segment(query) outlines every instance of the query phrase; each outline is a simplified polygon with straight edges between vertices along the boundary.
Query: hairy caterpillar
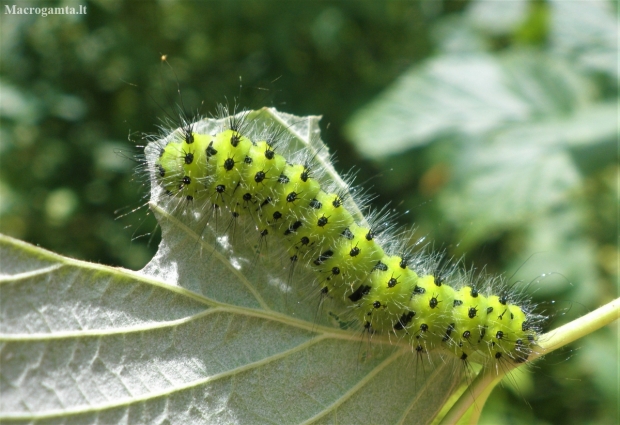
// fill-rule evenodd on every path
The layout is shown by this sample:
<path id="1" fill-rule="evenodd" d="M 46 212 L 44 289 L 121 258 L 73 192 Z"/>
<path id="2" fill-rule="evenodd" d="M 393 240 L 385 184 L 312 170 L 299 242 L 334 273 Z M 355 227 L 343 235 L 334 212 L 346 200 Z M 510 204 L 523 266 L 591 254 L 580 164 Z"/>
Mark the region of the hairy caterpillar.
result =
<path id="1" fill-rule="evenodd" d="M 385 334 L 408 341 L 414 351 L 420 354 L 440 349 L 447 350 L 463 361 L 525 362 L 535 346 L 541 319 L 527 298 L 516 292 L 499 277 L 479 277 L 456 266 L 442 266 L 441 256 L 413 252 L 407 243 L 407 234 L 395 234 L 387 218 L 378 213 L 365 218 L 362 213 L 364 200 L 341 187 L 333 173 L 326 172 L 317 154 L 304 150 L 292 153 L 286 131 L 279 130 L 259 118 L 265 112 L 278 116 L 275 110 L 246 111 L 228 116 L 228 108 L 220 107 L 221 118 L 216 125 L 202 121 L 187 123 L 163 137 L 152 141 L 146 148 L 146 163 L 157 200 L 184 214 L 190 211 L 215 229 L 219 220 L 229 223 L 223 233 L 231 233 L 239 221 L 250 223 L 256 230 L 256 243 L 258 251 L 266 240 L 285 247 L 290 267 L 306 267 L 314 272 L 316 293 L 333 300 L 337 315 L 353 319 L 364 332 Z"/>

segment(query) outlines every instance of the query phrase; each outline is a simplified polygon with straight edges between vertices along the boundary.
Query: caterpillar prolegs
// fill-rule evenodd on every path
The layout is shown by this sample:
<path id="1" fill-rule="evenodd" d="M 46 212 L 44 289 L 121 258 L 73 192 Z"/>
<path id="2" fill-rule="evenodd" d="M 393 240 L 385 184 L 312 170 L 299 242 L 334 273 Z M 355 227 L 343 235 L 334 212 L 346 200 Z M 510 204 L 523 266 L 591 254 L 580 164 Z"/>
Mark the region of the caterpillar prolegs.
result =
<path id="1" fill-rule="evenodd" d="M 150 143 L 146 151 L 154 195 L 177 211 L 192 208 L 212 222 L 221 217 L 233 223 L 242 220 L 255 228 L 257 245 L 265 238 L 285 248 L 290 266 L 308 268 L 315 274 L 316 293 L 331 299 L 344 316 L 353 318 L 359 328 L 370 334 L 378 333 L 408 341 L 415 352 L 424 353 L 439 349 L 447 350 L 462 360 L 482 362 L 496 361 L 525 362 L 536 345 L 540 319 L 527 297 L 516 291 L 500 277 L 477 276 L 456 265 L 442 266 L 441 256 L 424 252 L 413 253 L 405 232 L 395 232 L 388 218 L 379 213 L 364 216 L 364 196 L 354 196 L 339 177 L 324 166 L 324 156 L 308 149 L 292 150 L 287 126 L 275 128 L 259 117 L 266 112 L 277 117 L 280 113 L 271 108 L 228 115 L 225 107 L 221 120 L 191 122 Z"/>

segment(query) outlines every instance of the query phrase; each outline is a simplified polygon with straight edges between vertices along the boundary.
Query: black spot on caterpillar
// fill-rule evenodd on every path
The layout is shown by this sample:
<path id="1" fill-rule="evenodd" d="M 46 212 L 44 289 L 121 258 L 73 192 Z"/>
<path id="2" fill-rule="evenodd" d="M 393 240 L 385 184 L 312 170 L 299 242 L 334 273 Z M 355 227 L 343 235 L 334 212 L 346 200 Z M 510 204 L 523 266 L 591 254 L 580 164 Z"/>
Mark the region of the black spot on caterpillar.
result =
<path id="1" fill-rule="evenodd" d="M 536 314 L 528 298 L 512 290 L 501 277 L 478 276 L 455 265 L 444 266 L 439 255 L 411 252 L 402 233 L 395 232 L 381 212 L 364 216 L 361 212 L 365 210 L 363 197 L 342 192 L 334 181 L 340 177 L 325 171 L 309 152 L 291 152 L 285 132 L 274 130 L 257 118 L 263 111 L 247 111 L 228 117 L 225 108 L 221 108 L 221 127 L 213 131 L 203 131 L 197 123 L 188 123 L 150 144 L 158 155 L 147 156 L 146 164 L 153 184 L 174 212 L 194 208 L 212 218 L 207 225 L 216 228 L 219 216 L 229 220 L 245 219 L 256 229 L 259 251 L 265 237 L 285 248 L 291 263 L 314 272 L 317 292 L 332 299 L 339 310 L 355 319 L 358 327 L 369 334 L 388 334 L 408 341 L 418 354 L 441 349 L 452 353 L 460 360 L 525 362 L 536 345 L 541 317 Z M 222 234 L 229 232 L 230 225 L 225 230 L 215 229 Z"/>

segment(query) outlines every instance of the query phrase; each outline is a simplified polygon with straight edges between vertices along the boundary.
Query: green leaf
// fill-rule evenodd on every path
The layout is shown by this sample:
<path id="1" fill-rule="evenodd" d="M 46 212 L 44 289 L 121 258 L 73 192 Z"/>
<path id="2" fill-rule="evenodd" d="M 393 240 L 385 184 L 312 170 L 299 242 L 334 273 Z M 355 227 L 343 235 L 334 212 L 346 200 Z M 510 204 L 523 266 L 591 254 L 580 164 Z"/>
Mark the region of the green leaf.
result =
<path id="1" fill-rule="evenodd" d="M 448 219 L 463 230 L 462 239 L 463 249 L 468 249 L 472 244 L 484 239 L 489 233 L 529 222 L 532 218 L 553 208 L 567 203 L 571 193 L 581 182 L 580 176 L 568 154 L 560 149 L 541 144 L 537 140 L 517 139 L 510 139 L 505 141 L 485 144 L 469 144 L 459 156 L 450 185 L 439 194 L 439 202 Z"/>
<path id="2" fill-rule="evenodd" d="M 572 69 L 569 63 L 529 50 L 518 50 L 498 57 L 477 53 L 462 55 L 446 55 L 429 60 L 422 66 L 412 68 L 376 99 L 355 114 L 346 127 L 347 133 L 362 154 L 374 159 L 396 154 L 411 148 L 425 145 L 447 135 L 483 136 L 492 131 L 522 122 L 528 126 L 543 119 L 557 119 L 592 104 L 595 93 L 590 83 Z"/>
<path id="3" fill-rule="evenodd" d="M 151 423 L 165 421 L 171 423 L 431 423 L 461 382 L 460 369 L 451 356 L 434 355 L 417 359 L 410 346 L 377 335 L 369 339 L 359 331 L 339 328 L 347 323 L 330 323 L 330 303 L 320 303 L 313 276 L 303 270 L 295 270 L 295 281 L 289 281 L 289 269 L 277 245 L 262 247 L 257 255 L 257 241 L 248 226 L 240 225 L 232 237 L 221 236 L 230 223 L 218 223 L 215 233 L 198 217 L 201 212 L 173 213 L 171 203 L 159 202 L 158 187 L 154 187 L 151 207 L 160 221 L 163 236 L 157 255 L 140 273 L 65 258 L 7 237 L 0 237 L 0 256 L 2 260 L 0 324 L 0 359 L 1 363 L 0 418 L 4 423 Z M 256 112 L 256 125 L 277 126 L 293 136 L 292 147 L 304 145 L 317 150 L 321 161 L 329 155 L 315 135 L 318 117 L 301 119 L 266 109 Z M 219 123 L 206 119 L 198 131 L 207 131 Z"/>
<path id="4" fill-rule="evenodd" d="M 576 258 L 574 279 L 594 270 L 594 257 L 572 247 L 592 247 L 582 238 L 575 238 L 575 229 L 583 228 L 584 211 L 572 211 L 564 215 L 559 210 L 574 207 L 573 197 L 582 189 L 583 179 L 578 160 L 589 166 L 588 159 L 606 151 L 618 134 L 617 102 L 596 102 L 597 95 L 590 81 L 574 71 L 568 63 L 557 58 L 548 58 L 534 50 L 514 50 L 495 58 L 478 54 L 441 57 L 413 70 L 352 120 L 349 128 L 363 154 L 375 158 L 438 140 L 449 135 L 454 142 L 451 158 L 442 157 L 443 161 L 451 159 L 450 180 L 437 195 L 438 204 L 445 217 L 458 231 L 459 253 L 465 253 L 481 242 L 510 229 L 525 229 L 525 235 L 535 235 L 534 229 L 542 229 L 538 221 L 557 226 L 567 221 L 556 217 L 569 217 L 572 225 L 545 232 L 552 239 L 526 241 L 528 256 L 543 249 L 555 252 L 560 256 Z M 501 105 L 522 105 L 522 115 L 510 115 Z M 450 68 L 466 73 L 474 72 L 471 64 L 477 64 L 479 75 L 465 79 Z M 495 100 L 480 107 L 474 106 L 485 96 Z M 533 273 L 537 276 L 543 270 L 553 270 L 553 262 Z M 515 270 L 528 259 L 517 256 Z M 529 260 L 529 272 L 541 264 Z M 578 148 L 583 151 L 577 156 L 571 151 Z M 484 83 L 481 75 L 488 75 Z M 389 108 L 400 108 L 398 113 Z"/>
<path id="5" fill-rule="evenodd" d="M 606 74 L 615 80 L 616 86 L 618 75 L 618 26 L 617 11 L 611 1 L 575 1 L 552 0 L 550 4 L 552 11 L 550 42 L 552 51 L 567 58 L 582 69 Z"/>
<path id="6" fill-rule="evenodd" d="M 483 31 L 496 36 L 507 35 L 514 31 L 525 19 L 527 15 L 528 2 L 525 0 L 495 1 L 479 0 L 474 0 L 466 10 L 467 20 L 475 27 Z"/>
<path id="7" fill-rule="evenodd" d="M 416 146 L 422 146 L 443 135 L 464 132 L 470 134 L 482 134 L 506 122 L 527 120 L 530 113 L 527 103 L 509 89 L 505 81 L 506 77 L 500 65 L 493 57 L 483 54 L 442 56 L 428 61 L 423 66 L 410 69 L 376 99 L 355 114 L 345 128 L 348 136 L 354 140 L 359 151 L 368 158 L 377 158 L 395 154 Z"/>
<path id="8" fill-rule="evenodd" d="M 617 103 L 588 102 L 587 84 L 579 88 L 579 79 L 572 74 L 559 62 L 543 71 L 544 62 L 535 65 L 534 58 L 528 60 L 510 56 L 505 59 L 507 65 L 512 63 L 513 90 L 522 93 L 524 98 L 529 97 L 533 115 L 529 122 L 505 124 L 502 128 L 474 138 L 462 135 L 456 140 L 460 142 L 459 151 L 454 160 L 451 181 L 437 197 L 447 219 L 460 231 L 459 239 L 465 252 L 472 246 L 488 238 L 489 233 L 497 234 L 511 228 L 524 227 L 545 228 L 537 220 L 558 225 L 566 220 L 557 219 L 559 208 L 575 208 L 574 196 L 583 188 L 583 173 L 578 162 L 587 162 L 589 157 L 584 153 L 592 151 L 596 156 L 598 146 L 606 153 L 618 134 Z M 557 239 L 554 243 L 548 242 L 541 245 L 539 241 L 529 243 L 529 253 L 541 251 L 542 247 L 552 247 L 558 254 L 576 243 L 573 232 L 584 225 L 584 214 L 581 210 L 570 214 L 572 230 L 548 227 L 547 235 Z M 584 273 L 593 271 L 592 255 L 574 255 L 581 260 L 574 265 L 583 272 L 573 276 L 585 278 Z M 571 150 L 582 149 L 577 157 Z M 614 158 L 608 155 L 607 160 L 611 162 Z M 519 263 L 526 258 L 518 258 Z"/>

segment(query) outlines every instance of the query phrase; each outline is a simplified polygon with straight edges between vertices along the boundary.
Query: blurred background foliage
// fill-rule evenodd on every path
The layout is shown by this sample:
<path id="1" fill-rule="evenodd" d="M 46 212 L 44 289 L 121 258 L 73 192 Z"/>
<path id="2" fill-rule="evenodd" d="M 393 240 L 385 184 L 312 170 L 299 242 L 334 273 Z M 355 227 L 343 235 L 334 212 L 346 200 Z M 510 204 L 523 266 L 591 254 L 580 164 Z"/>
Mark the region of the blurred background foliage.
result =
<path id="1" fill-rule="evenodd" d="M 484 265 L 489 272 L 504 272 L 525 283 L 551 315 L 550 327 L 581 315 L 618 295 L 618 5 L 610 1 L 327 1 L 101 1 L 1 2 L 0 99 L 0 231 L 68 256 L 138 270 L 156 252 L 158 233 L 147 237 L 155 225 L 143 208 L 122 218 L 117 217 L 145 203 L 144 177 L 133 173 L 136 164 L 129 159 L 139 151 L 143 133 L 156 133 L 163 119 L 176 117 L 175 103 L 199 115 L 213 113 L 216 102 L 237 102 L 244 107 L 272 106 L 295 115 L 323 114 L 323 139 L 340 160 L 336 167 L 343 173 L 355 167 L 360 182 L 377 194 L 375 205 L 391 203 L 402 225 L 416 224 L 416 233 L 468 264 Z M 517 374 L 495 393 L 483 415 L 482 423 L 618 423 L 618 338 L 615 324 Z M 88 5 L 87 15 L 60 16 L 5 15 L 5 4 L 24 6 Z M 159 64 L 160 55 L 167 54 L 171 67 Z"/>

